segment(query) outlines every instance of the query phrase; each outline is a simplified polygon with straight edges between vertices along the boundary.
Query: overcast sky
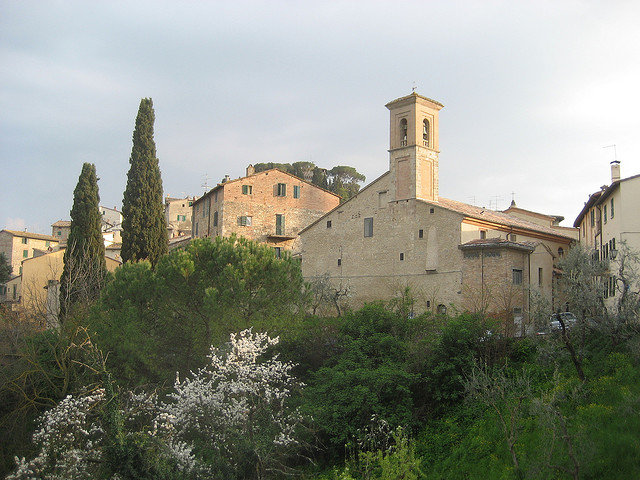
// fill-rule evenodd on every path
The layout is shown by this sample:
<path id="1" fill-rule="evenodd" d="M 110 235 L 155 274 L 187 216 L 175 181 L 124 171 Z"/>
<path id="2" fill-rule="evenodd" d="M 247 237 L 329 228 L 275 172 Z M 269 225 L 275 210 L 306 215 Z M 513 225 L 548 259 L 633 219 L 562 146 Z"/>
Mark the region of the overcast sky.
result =
<path id="1" fill-rule="evenodd" d="M 618 154 L 623 178 L 640 172 L 640 1 L 509 0 L 427 1 L 208 1 L 0 1 L 0 227 L 50 234 L 52 222 L 68 218 L 83 161 L 96 164 L 102 205 L 120 208 L 126 183 L 134 124 L 141 97 L 152 97 L 156 114 L 155 139 L 166 194 L 173 196 L 198 195 L 228 174 L 233 178 L 243 176 L 248 163 L 311 161 L 324 168 L 350 164 L 372 181 L 388 169 L 389 116 L 384 104 L 415 91 L 445 104 L 440 113 L 440 196 L 478 205 L 505 210 L 514 194 L 518 207 L 567 217 L 563 225 L 571 226 L 589 194 L 610 181 L 610 163 Z"/>

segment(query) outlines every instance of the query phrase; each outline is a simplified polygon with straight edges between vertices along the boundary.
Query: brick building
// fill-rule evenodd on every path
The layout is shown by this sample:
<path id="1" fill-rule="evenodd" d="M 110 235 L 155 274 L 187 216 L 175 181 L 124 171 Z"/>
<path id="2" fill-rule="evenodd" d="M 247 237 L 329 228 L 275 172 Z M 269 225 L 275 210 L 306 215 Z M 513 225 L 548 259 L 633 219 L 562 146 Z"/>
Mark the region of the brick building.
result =
<path id="1" fill-rule="evenodd" d="M 428 310 L 444 312 L 453 307 L 458 310 L 484 310 L 509 319 L 504 326 L 510 331 L 514 322 L 524 325 L 529 307 L 530 292 L 537 290 L 552 304 L 554 300 L 554 264 L 577 237 L 575 229 L 559 227 L 557 217 L 538 214 L 512 206 L 511 211 L 498 212 L 439 197 L 438 169 L 439 165 L 438 114 L 443 105 L 414 93 L 387 104 L 390 114 L 390 170 L 364 188 L 355 196 L 301 231 L 303 276 L 308 280 L 324 276 L 337 289 L 350 291 L 352 306 L 357 307 L 365 302 L 390 298 L 410 286 L 417 301 L 414 309 L 418 312 Z"/>
<path id="2" fill-rule="evenodd" d="M 238 179 L 224 181 L 193 202 L 193 221 L 192 234 L 193 238 L 224 236 L 235 234 L 264 243 L 274 248 L 278 254 L 282 250 L 288 250 L 296 254 L 299 249 L 298 232 L 339 204 L 340 197 L 311 183 L 278 169 L 273 169 L 256 173 L 251 165 L 247 169 L 246 176 Z"/>

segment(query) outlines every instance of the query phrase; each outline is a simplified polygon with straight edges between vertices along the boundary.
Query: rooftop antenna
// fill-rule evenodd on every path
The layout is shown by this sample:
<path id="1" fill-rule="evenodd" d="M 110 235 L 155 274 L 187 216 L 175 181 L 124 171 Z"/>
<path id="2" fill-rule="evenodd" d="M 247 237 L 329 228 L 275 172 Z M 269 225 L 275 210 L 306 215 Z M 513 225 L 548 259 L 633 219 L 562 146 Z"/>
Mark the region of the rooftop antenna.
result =
<path id="1" fill-rule="evenodd" d="M 209 177 L 207 173 L 206 173 L 202 176 L 204 177 L 204 181 L 202 185 L 201 185 L 204 189 L 205 193 L 208 191 L 209 187 L 208 183 L 209 179 Z"/>
<path id="2" fill-rule="evenodd" d="M 613 148 L 614 150 L 614 162 L 617 162 L 617 153 L 616 144 L 612 144 L 612 145 L 601 147 L 604 148 Z"/>
<path id="3" fill-rule="evenodd" d="M 413 80 L 412 93 L 415 93 L 417 86 L 416 87 L 416 82 L 414 81 Z"/>

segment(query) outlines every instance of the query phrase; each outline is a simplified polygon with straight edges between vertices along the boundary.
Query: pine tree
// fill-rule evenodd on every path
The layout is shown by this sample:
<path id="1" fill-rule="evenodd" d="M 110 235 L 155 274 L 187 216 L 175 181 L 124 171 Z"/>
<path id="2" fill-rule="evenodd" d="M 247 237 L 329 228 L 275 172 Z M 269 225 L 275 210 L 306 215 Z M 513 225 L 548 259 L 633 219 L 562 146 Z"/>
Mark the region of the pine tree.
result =
<path id="1" fill-rule="evenodd" d="M 124 262 L 148 259 L 154 267 L 161 256 L 168 252 L 168 240 L 166 220 L 164 215 L 162 182 L 153 134 L 155 116 L 151 98 L 146 98 L 141 100 L 133 135 L 133 144 L 127 182 L 123 200 L 123 223 L 121 257 Z"/>
<path id="2" fill-rule="evenodd" d="M 64 267 L 60 287 L 60 308 L 62 314 L 68 313 L 71 306 L 80 303 L 89 304 L 97 298 L 103 285 L 106 273 L 105 251 L 101 228 L 101 218 L 99 210 L 99 194 L 95 164 L 84 163 L 77 185 L 74 191 L 74 202 L 70 213 L 71 219 L 71 228 L 64 256 Z"/>

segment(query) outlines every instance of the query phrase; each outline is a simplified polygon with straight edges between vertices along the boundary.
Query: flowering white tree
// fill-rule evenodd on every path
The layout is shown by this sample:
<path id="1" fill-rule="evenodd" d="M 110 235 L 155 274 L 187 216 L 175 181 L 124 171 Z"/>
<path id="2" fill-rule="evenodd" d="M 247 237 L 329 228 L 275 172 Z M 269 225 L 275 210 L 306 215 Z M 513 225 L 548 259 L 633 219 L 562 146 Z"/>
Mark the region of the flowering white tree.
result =
<path id="1" fill-rule="evenodd" d="M 209 460 L 211 466 L 223 478 L 262 478 L 272 472 L 284 469 L 284 459 L 296 444 L 295 432 L 302 419 L 298 410 L 289 408 L 287 404 L 292 391 L 301 386 L 290 373 L 294 364 L 280 361 L 277 355 L 262 359 L 268 348 L 278 343 L 279 339 L 270 337 L 265 333 L 254 333 L 250 329 L 231 335 L 229 343 L 220 348 L 212 347 L 208 365 L 184 380 L 176 379 L 172 401 L 163 406 L 165 417 L 177 433 L 177 437 L 194 447 L 194 451 Z"/>
<path id="2" fill-rule="evenodd" d="M 104 400 L 104 389 L 79 397 L 68 396 L 55 407 L 44 414 L 40 419 L 40 424 L 33 436 L 33 441 L 40 449 L 38 455 L 30 461 L 16 458 L 18 468 L 14 473 L 7 476 L 7 480 L 39 478 L 58 478 L 62 479 L 89 478 L 95 471 L 96 466 L 102 457 L 99 446 L 104 432 L 95 418 L 95 406 Z"/>
<path id="3" fill-rule="evenodd" d="M 190 478 L 262 478 L 276 471 L 285 471 L 284 460 L 296 444 L 295 431 L 301 420 L 300 412 L 287 406 L 292 390 L 301 386 L 291 375 L 293 364 L 279 361 L 277 355 L 262 360 L 268 348 L 278 343 L 278 339 L 247 330 L 231 335 L 230 343 L 220 348 L 212 347 L 209 364 L 182 381 L 177 379 L 168 403 L 159 402 L 155 395 L 115 394 L 108 374 L 104 372 L 104 388 L 77 396 L 68 396 L 55 407 L 42 415 L 33 438 L 38 450 L 37 456 L 31 460 L 16 458 L 17 469 L 7 480 L 101 478 L 120 480 L 126 478 L 161 478 L 167 479 Z"/>

